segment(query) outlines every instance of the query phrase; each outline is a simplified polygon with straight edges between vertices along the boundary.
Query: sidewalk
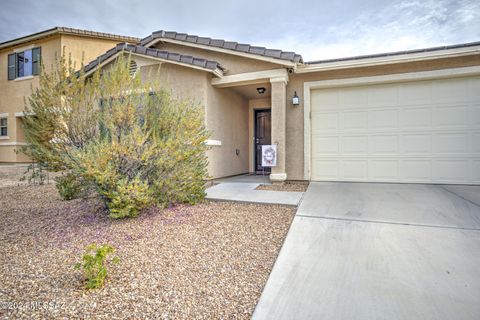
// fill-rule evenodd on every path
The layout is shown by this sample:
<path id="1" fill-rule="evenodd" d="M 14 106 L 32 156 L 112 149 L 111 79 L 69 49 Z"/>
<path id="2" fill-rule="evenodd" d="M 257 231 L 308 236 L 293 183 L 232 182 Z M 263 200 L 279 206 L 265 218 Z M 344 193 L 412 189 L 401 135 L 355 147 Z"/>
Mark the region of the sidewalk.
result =
<path id="1" fill-rule="evenodd" d="M 241 182 L 222 182 L 217 185 L 211 187 L 206 190 L 207 194 L 206 198 L 210 200 L 232 201 L 265 204 L 277 204 L 282 205 L 297 206 L 300 202 L 303 196 L 303 192 L 270 191 L 264 190 L 255 190 L 256 187 L 260 185 L 260 183 Z"/>

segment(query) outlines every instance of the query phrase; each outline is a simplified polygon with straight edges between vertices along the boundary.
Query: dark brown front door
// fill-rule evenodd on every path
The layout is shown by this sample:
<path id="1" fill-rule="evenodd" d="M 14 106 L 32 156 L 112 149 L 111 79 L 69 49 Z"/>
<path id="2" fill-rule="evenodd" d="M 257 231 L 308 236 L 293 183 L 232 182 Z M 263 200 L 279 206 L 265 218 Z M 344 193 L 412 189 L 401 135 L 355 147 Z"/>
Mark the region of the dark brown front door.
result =
<path id="1" fill-rule="evenodd" d="M 261 164 L 261 146 L 271 144 L 271 110 L 269 109 L 267 110 L 255 110 L 255 129 L 254 133 L 255 155 L 255 167 L 256 173 L 261 174 L 263 171 Z M 270 172 L 270 168 L 266 167 L 264 172 Z"/>

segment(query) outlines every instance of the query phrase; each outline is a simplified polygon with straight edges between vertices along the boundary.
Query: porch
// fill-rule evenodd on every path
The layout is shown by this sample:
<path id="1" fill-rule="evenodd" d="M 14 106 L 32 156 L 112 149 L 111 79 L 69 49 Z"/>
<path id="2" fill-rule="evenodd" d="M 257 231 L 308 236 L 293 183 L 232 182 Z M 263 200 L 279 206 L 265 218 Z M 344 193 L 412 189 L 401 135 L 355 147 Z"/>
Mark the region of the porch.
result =
<path id="1" fill-rule="evenodd" d="M 268 175 L 268 180 L 276 182 L 284 182 L 287 178 L 285 167 L 286 117 L 286 86 L 288 79 L 287 70 L 283 69 L 264 71 L 228 76 L 218 79 L 213 79 L 211 91 L 207 94 L 207 128 L 212 131 L 211 149 L 209 153 L 209 171 L 214 178 L 250 173 L 260 174 L 264 172 Z M 261 146 L 272 144 L 277 145 L 277 166 L 270 168 L 261 167 Z"/>

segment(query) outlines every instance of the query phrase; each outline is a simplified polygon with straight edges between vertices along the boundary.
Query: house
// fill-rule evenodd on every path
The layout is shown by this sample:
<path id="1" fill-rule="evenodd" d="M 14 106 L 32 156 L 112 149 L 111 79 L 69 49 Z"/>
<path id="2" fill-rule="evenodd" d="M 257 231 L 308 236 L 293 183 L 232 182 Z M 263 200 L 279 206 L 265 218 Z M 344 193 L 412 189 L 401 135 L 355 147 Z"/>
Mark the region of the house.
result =
<path id="1" fill-rule="evenodd" d="M 272 181 L 299 180 L 332 181 L 476 184 L 480 184 L 480 42 L 417 50 L 329 60 L 305 62 L 299 54 L 234 42 L 167 31 L 158 31 L 137 42 L 119 44 L 85 66 L 88 74 L 109 64 L 122 54 L 130 54 L 137 72 L 144 78 L 150 75 L 152 70 L 160 70 L 159 81 L 179 97 L 192 99 L 205 106 L 206 124 L 212 135 L 208 154 L 210 175 L 214 178 L 264 171 L 261 165 L 261 146 L 272 144 L 277 146 L 277 165 L 271 169 L 270 177 Z"/>
<path id="2" fill-rule="evenodd" d="M 26 162 L 30 160 L 22 153 L 16 153 L 20 146 L 25 145 L 22 123 L 23 111 L 25 107 L 25 97 L 30 96 L 31 88 L 38 85 L 38 76 L 41 60 L 47 71 L 51 68 L 57 58 L 65 48 L 66 60 L 70 55 L 73 63 L 80 68 L 82 61 L 86 63 L 121 42 L 137 42 L 137 38 L 76 29 L 61 27 L 56 27 L 51 29 L 1 43 L 0 46 L 0 163 Z"/>
<path id="3" fill-rule="evenodd" d="M 157 31 L 135 44 L 119 44 L 87 65 L 87 73 L 109 64 L 120 54 L 130 54 L 143 78 L 160 67 L 159 80 L 178 96 L 193 99 L 205 106 L 207 128 L 212 131 L 209 155 L 209 173 L 215 178 L 251 172 L 261 172 L 261 145 L 274 143 L 277 147 L 277 166 L 272 168 L 270 176 L 271 181 L 297 180 L 424 183 L 480 184 L 480 42 L 410 51 L 320 61 L 304 62 L 299 54 L 222 40 L 166 31 Z"/>

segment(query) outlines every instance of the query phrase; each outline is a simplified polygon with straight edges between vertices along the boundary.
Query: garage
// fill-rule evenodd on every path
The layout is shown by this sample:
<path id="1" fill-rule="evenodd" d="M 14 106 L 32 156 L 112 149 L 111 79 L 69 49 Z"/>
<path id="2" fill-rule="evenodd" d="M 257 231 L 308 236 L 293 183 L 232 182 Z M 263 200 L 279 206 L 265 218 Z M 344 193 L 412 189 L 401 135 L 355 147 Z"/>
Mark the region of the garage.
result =
<path id="1" fill-rule="evenodd" d="M 409 183 L 480 184 L 480 76 L 430 78 L 424 79 L 413 74 L 406 77 L 399 76 L 397 81 L 383 81 L 386 77 L 372 77 L 369 81 L 355 80 L 335 83 L 321 82 L 308 88 L 310 95 L 310 120 L 305 143 L 309 145 L 309 155 L 310 159 L 306 160 L 311 180 L 322 181 L 402 182 Z"/>

